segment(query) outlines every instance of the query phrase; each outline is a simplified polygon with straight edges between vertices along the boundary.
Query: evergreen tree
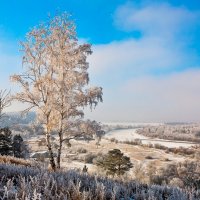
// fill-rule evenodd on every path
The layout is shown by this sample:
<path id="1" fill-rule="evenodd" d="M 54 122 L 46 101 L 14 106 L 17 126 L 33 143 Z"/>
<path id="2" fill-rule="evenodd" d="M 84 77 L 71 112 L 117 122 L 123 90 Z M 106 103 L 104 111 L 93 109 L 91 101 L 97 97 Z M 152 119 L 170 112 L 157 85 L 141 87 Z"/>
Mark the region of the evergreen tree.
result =
<path id="1" fill-rule="evenodd" d="M 13 154 L 15 157 L 22 158 L 23 156 L 22 155 L 23 151 L 22 147 L 23 141 L 22 137 L 19 135 L 15 135 L 13 138 L 13 145 L 12 143 L 13 149 Z"/>
<path id="2" fill-rule="evenodd" d="M 3 155 L 11 155 L 13 154 L 12 149 L 12 135 L 10 130 L 8 129 L 10 128 L 1 128 L 0 131 L 0 154 Z"/>
<path id="3" fill-rule="evenodd" d="M 13 142 L 12 144 L 13 150 L 13 154 L 15 157 L 22 158 L 28 158 L 29 156 L 29 150 L 28 146 L 24 141 L 20 134 L 17 134 L 19 135 L 15 135 L 13 138 Z"/>
<path id="4" fill-rule="evenodd" d="M 124 174 L 125 172 L 130 170 L 133 166 L 131 162 L 129 157 L 125 156 L 124 155 L 119 149 L 112 149 L 114 150 L 110 150 L 107 155 L 106 155 L 101 159 L 97 161 L 97 165 L 101 167 L 106 170 L 107 175 L 111 175 L 113 176 L 117 175 L 119 176 Z"/>

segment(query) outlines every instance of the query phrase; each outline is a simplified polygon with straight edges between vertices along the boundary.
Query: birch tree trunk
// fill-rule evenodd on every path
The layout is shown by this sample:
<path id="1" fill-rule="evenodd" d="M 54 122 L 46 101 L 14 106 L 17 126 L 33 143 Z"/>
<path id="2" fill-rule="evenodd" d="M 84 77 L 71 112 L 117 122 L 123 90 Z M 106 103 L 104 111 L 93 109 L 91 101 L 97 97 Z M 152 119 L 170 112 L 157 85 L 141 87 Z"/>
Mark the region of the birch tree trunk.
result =
<path id="1" fill-rule="evenodd" d="M 53 171 L 56 171 L 56 166 L 54 158 L 54 155 L 52 150 L 52 146 L 50 140 L 50 134 L 48 133 L 46 133 L 46 141 L 49 154 L 49 159 L 51 167 Z"/>
<path id="2" fill-rule="evenodd" d="M 59 132 L 59 146 L 57 152 L 57 168 L 60 169 L 61 153 L 62 151 L 62 135 L 61 137 L 62 132 Z"/>

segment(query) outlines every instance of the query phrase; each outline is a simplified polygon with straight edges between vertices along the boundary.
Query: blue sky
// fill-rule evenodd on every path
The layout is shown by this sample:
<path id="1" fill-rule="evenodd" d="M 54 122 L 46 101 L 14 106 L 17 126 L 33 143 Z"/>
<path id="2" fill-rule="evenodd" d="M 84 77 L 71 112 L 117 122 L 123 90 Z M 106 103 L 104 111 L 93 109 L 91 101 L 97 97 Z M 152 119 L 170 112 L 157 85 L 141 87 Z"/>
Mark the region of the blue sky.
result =
<path id="1" fill-rule="evenodd" d="M 200 42 L 199 38 L 200 34 L 200 2 L 196 0 L 170 0 L 166 1 L 156 0 L 136 0 L 132 1 L 120 0 L 33 0 L 9 0 L 0 2 L 0 88 L 7 88 L 13 91 L 19 89 L 9 82 L 9 76 L 14 73 L 18 73 L 22 70 L 21 65 L 21 59 L 19 41 L 24 39 L 26 33 L 33 27 L 43 21 L 47 20 L 49 12 L 52 16 L 56 13 L 66 11 L 72 14 L 72 18 L 75 22 L 77 26 L 77 33 L 80 40 L 91 43 L 93 51 L 93 55 L 88 58 L 90 65 L 89 71 L 92 85 L 98 85 L 103 87 L 104 91 L 104 103 L 100 105 L 92 112 L 86 111 L 86 117 L 92 118 L 101 121 L 130 121 L 143 122 L 184 121 L 200 121 Z M 14 104 L 9 110 L 17 110 L 22 109 L 22 105 Z"/>

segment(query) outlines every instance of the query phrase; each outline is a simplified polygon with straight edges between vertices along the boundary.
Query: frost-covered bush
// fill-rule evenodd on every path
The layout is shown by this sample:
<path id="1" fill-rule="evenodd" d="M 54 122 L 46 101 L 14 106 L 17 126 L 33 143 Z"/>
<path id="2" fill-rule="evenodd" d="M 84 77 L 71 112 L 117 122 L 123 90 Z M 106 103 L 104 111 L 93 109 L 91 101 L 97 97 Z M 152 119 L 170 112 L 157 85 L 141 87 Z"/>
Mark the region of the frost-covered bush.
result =
<path id="1" fill-rule="evenodd" d="M 183 187 L 184 185 L 183 181 L 179 178 L 172 178 L 174 179 L 170 180 L 169 185 L 174 186 L 178 187 L 176 186 L 180 187 Z"/>
<path id="2" fill-rule="evenodd" d="M 38 146 L 46 146 L 46 139 L 44 138 L 42 138 L 38 140 Z"/>
<path id="3" fill-rule="evenodd" d="M 186 159 L 186 161 L 178 163 L 169 164 L 159 170 L 159 173 L 155 174 L 155 173 L 151 175 L 151 183 L 156 184 L 162 185 L 163 183 L 171 185 L 177 185 L 175 186 L 186 188 L 186 187 L 200 189 L 200 162 L 196 161 L 187 161 Z"/>
<path id="4" fill-rule="evenodd" d="M 119 141 L 117 139 L 113 138 L 111 138 L 110 141 L 117 144 Z"/>
<path id="5" fill-rule="evenodd" d="M 19 158 L 18 158 L 11 156 L 1 156 L 0 154 L 0 163 L 10 164 L 19 165 L 27 166 L 31 166 L 35 165 L 35 163 L 30 161 L 31 160 L 26 160 Z"/>
<path id="6" fill-rule="evenodd" d="M 124 141 L 125 144 L 136 145 L 142 145 L 142 140 L 140 139 L 136 139 L 138 138 L 134 139 L 133 141 L 126 140 L 128 141 Z"/>
<path id="7" fill-rule="evenodd" d="M 81 147 L 77 149 L 77 152 L 80 153 L 87 153 L 87 149 L 86 149 L 82 147 Z"/>
<path id="8" fill-rule="evenodd" d="M 110 179 L 73 171 L 59 172 L 49 172 L 44 169 L 34 168 L 4 164 L 0 164 L 0 199 L 20 199 L 33 200 L 31 199 L 44 200 L 82 200 L 82 199 L 89 200 L 109 200 L 111 199 L 120 200 L 124 199 L 151 200 L 159 199 L 157 200 L 185 200 L 190 199 L 195 200 L 200 199 L 200 192 L 193 190 L 187 190 L 174 187 L 152 185 L 140 184 L 134 181 L 123 181 Z"/>
<path id="9" fill-rule="evenodd" d="M 94 159 L 98 156 L 97 155 L 92 153 L 87 153 L 89 154 L 85 155 L 84 159 L 85 163 L 89 163 L 92 164 Z"/>

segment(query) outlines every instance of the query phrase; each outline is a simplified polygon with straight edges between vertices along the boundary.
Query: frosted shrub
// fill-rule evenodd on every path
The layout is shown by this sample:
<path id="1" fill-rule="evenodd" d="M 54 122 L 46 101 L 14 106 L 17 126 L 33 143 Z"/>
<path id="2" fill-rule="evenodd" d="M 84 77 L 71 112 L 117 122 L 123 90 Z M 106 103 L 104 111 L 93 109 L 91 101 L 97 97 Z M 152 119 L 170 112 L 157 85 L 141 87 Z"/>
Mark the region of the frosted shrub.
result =
<path id="1" fill-rule="evenodd" d="M 125 182 L 120 180 L 114 180 L 103 177 L 79 173 L 77 171 L 55 172 L 49 172 L 44 169 L 34 168 L 4 164 L 0 164 L 0 199 L 17 200 L 17 199 L 36 200 L 42 199 L 55 200 L 102 200 L 106 199 L 125 200 L 139 199 L 144 200 L 185 200 L 189 199 L 196 200 L 200 199 L 200 192 L 193 190 L 187 190 L 174 187 L 140 184 L 134 181 Z"/>
<path id="2" fill-rule="evenodd" d="M 95 154 L 90 153 L 86 155 L 84 159 L 85 163 L 89 163 L 92 164 L 94 159 L 98 156 Z"/>
<path id="3" fill-rule="evenodd" d="M 81 147 L 77 149 L 77 152 L 80 153 L 87 153 L 87 149 L 86 149 L 82 147 Z"/>
<path id="4" fill-rule="evenodd" d="M 183 187 L 184 185 L 183 181 L 179 178 L 173 178 L 169 183 L 169 185 L 174 186 Z"/>

